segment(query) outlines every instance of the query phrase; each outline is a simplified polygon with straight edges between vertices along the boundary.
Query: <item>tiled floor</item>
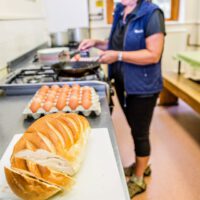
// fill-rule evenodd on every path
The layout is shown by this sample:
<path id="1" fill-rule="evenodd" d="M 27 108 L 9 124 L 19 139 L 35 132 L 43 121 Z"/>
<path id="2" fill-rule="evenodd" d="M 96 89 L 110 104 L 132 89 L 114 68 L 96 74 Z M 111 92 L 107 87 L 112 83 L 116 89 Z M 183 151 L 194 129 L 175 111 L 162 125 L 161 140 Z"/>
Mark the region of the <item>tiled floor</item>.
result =
<path id="1" fill-rule="evenodd" d="M 148 188 L 146 192 L 134 198 L 134 200 L 200 200 L 200 115 L 195 112 L 188 106 L 184 103 L 180 102 L 179 106 L 169 107 L 161 107 L 157 106 L 154 115 L 154 117 L 151 128 L 152 155 L 151 158 L 152 174 L 151 178 L 146 178 L 146 182 L 148 183 Z M 115 97 L 114 100 L 116 104 L 113 115 L 113 120 L 115 128 L 121 156 L 123 164 L 127 166 L 134 160 L 133 145 L 131 141 L 130 132 L 122 112 Z"/>

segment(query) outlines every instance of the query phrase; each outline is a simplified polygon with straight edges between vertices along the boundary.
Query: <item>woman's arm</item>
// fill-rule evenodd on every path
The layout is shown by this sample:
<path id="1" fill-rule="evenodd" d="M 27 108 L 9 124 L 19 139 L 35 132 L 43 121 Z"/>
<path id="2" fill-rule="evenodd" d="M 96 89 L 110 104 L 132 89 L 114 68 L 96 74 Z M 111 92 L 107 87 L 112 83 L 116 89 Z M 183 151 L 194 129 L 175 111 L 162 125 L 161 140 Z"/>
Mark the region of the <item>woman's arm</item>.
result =
<path id="1" fill-rule="evenodd" d="M 159 33 L 155 34 L 146 38 L 146 49 L 132 52 L 123 52 L 122 54 L 122 58 L 124 62 L 132 63 L 140 65 L 145 65 L 157 63 L 159 62 L 163 51 L 164 43 L 164 34 L 162 33 Z"/>
<path id="2" fill-rule="evenodd" d="M 87 39 L 82 42 L 81 43 L 79 46 L 79 50 L 86 50 L 91 48 L 94 47 L 104 51 L 108 49 L 108 42 L 106 39 L 105 41 L 93 39 Z"/>
<path id="3" fill-rule="evenodd" d="M 96 40 L 95 47 L 101 50 L 105 50 L 104 51 L 108 49 L 108 40 L 102 41 L 100 40 Z"/>
<path id="4" fill-rule="evenodd" d="M 163 51 L 164 43 L 164 34 L 162 33 L 157 33 L 146 38 L 146 49 L 135 51 L 122 51 L 122 61 L 124 62 L 136 64 L 141 65 L 146 65 L 151 64 L 158 63 L 161 57 Z M 117 61 L 118 59 L 119 51 L 105 51 L 101 53 L 101 58 L 99 61 L 103 63 L 110 64 Z"/>

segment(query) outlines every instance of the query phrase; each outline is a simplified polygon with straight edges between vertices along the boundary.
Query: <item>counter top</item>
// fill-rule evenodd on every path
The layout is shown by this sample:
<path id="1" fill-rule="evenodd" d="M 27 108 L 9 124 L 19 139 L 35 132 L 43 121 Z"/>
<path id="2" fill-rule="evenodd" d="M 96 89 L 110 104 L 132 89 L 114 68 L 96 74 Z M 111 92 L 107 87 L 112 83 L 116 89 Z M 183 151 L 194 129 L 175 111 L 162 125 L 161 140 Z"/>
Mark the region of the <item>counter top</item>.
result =
<path id="1" fill-rule="evenodd" d="M 23 133 L 33 121 L 34 120 L 28 119 L 29 120 L 24 120 L 22 113 L 27 104 L 31 99 L 33 95 L 26 95 L 22 96 L 0 96 L 0 138 L 1 136 L 0 143 L 0 157 L 2 156 L 6 148 L 14 135 L 18 133 Z M 124 191 L 125 196 L 127 200 L 130 200 L 129 196 L 124 175 L 123 169 L 120 158 L 115 136 L 114 128 L 112 122 L 107 101 L 106 98 L 101 98 L 100 101 L 102 109 L 102 112 L 100 116 L 92 116 L 88 117 L 89 120 L 92 128 L 107 128 L 108 130 L 116 160 Z"/>

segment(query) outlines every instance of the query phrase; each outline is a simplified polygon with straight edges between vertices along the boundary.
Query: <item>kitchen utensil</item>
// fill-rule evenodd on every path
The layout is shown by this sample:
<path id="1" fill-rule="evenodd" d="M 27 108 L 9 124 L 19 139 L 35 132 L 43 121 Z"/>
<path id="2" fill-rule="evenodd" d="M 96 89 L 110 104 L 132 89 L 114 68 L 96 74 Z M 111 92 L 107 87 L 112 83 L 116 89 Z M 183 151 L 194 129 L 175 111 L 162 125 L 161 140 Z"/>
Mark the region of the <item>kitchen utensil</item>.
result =
<path id="1" fill-rule="evenodd" d="M 79 43 L 83 40 L 89 38 L 89 29 L 87 28 L 70 28 L 72 29 L 68 29 L 68 36 L 69 42 L 77 42 Z"/>
<path id="2" fill-rule="evenodd" d="M 52 65 L 53 70 L 60 76 L 70 76 L 79 77 L 83 75 L 88 72 L 94 71 L 96 69 L 100 67 L 100 65 L 99 63 L 94 61 L 86 62 L 80 62 L 82 61 L 76 62 L 71 61 L 67 62 L 63 62 L 57 63 Z"/>
<path id="3" fill-rule="evenodd" d="M 69 43 L 68 32 L 69 31 L 65 31 L 61 32 L 57 32 L 53 33 L 50 34 L 52 46 L 55 47 L 65 46 Z"/>

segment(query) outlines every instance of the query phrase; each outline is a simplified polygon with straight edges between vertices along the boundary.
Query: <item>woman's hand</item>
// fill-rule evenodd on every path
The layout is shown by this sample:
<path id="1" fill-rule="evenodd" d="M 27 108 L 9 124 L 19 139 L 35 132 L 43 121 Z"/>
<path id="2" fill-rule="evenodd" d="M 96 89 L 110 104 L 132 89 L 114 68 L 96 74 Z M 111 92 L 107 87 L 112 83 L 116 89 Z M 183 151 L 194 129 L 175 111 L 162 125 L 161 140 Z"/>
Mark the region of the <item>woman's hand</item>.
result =
<path id="1" fill-rule="evenodd" d="M 104 51 L 100 53 L 100 59 L 98 60 L 100 63 L 107 64 L 111 64 L 117 61 L 118 59 L 118 51 L 117 51 L 107 50 L 109 51 Z"/>
<path id="2" fill-rule="evenodd" d="M 78 48 L 78 49 L 82 51 L 87 50 L 93 47 L 95 47 L 96 43 L 96 40 L 92 39 L 86 39 L 82 41 Z"/>

